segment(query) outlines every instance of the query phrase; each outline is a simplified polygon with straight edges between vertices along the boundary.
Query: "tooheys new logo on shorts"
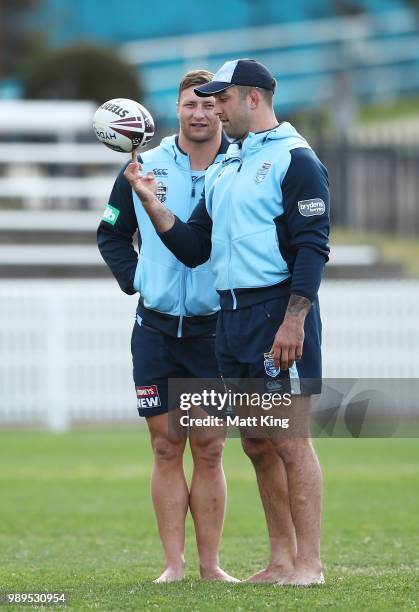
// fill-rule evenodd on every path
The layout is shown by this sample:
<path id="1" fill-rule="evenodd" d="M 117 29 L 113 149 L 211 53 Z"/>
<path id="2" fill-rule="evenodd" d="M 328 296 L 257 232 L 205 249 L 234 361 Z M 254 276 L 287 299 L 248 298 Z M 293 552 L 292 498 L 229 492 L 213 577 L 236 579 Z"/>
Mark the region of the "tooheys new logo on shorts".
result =
<path id="1" fill-rule="evenodd" d="M 120 211 L 116 208 L 108 204 L 103 214 L 102 219 L 103 220 L 111 224 L 111 225 L 115 225 L 115 224 L 120 213 Z"/>
<path id="2" fill-rule="evenodd" d="M 323 200 L 319 198 L 310 199 L 301 201 L 298 201 L 298 206 L 300 214 L 306 217 L 309 217 L 317 215 L 322 215 L 325 211 L 326 208 Z"/>
<path id="3" fill-rule="evenodd" d="M 158 390 L 156 385 L 149 386 L 136 386 L 137 400 L 137 407 L 140 409 L 152 408 L 156 407 L 161 406 Z"/>

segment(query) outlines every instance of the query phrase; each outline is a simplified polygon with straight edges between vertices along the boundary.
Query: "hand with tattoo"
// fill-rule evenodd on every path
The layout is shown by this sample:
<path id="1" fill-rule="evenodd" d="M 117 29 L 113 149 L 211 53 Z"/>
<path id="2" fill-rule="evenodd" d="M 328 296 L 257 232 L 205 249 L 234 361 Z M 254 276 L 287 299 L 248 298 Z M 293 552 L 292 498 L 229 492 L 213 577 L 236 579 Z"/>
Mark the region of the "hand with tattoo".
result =
<path id="1" fill-rule="evenodd" d="M 289 369 L 295 361 L 300 360 L 302 356 L 304 339 L 304 324 L 305 318 L 311 307 L 311 302 L 306 298 L 298 295 L 292 294 L 290 298 L 284 319 L 275 336 L 273 344 L 270 351 L 274 358 L 275 367 L 280 367 L 282 371 Z"/>

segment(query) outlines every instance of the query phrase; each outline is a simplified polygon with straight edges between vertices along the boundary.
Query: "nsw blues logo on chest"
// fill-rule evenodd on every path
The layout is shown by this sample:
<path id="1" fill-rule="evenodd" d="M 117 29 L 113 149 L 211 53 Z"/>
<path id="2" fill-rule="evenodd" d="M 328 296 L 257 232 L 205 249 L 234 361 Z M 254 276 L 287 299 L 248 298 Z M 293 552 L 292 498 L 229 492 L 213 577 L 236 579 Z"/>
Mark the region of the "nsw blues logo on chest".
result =
<path id="1" fill-rule="evenodd" d="M 152 170 L 155 176 L 157 185 L 156 192 L 156 197 L 162 204 L 166 204 L 168 193 L 168 188 L 167 184 L 169 176 L 169 169 L 162 167 L 154 167 Z"/>
<path id="2" fill-rule="evenodd" d="M 260 166 L 257 171 L 254 177 L 254 179 L 257 184 L 262 183 L 265 179 L 272 165 L 272 163 L 268 161 L 264 161 Z"/>
<path id="3" fill-rule="evenodd" d="M 263 179 L 258 183 L 255 179 L 255 169 L 243 167 L 244 173 L 241 178 L 241 182 L 236 184 L 235 193 L 235 198 L 240 209 L 242 215 L 244 215 L 249 223 L 266 224 L 270 224 L 274 218 L 281 214 L 282 210 L 282 199 L 281 188 L 272 168 L 263 175 Z M 260 168 L 261 164 L 255 167 Z"/>
<path id="4" fill-rule="evenodd" d="M 163 204 L 165 204 L 167 199 L 168 189 L 167 185 L 162 181 L 157 181 L 156 198 Z"/>

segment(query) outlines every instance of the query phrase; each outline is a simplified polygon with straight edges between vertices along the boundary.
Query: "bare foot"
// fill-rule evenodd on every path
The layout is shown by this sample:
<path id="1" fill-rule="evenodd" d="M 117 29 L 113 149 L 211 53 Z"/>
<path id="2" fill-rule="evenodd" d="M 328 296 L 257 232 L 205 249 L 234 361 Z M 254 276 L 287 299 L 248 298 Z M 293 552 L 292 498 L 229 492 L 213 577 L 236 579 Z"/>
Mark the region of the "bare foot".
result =
<path id="1" fill-rule="evenodd" d="M 169 567 L 161 574 L 161 576 L 157 578 L 152 582 L 157 583 L 166 583 L 170 582 L 179 581 L 184 578 L 184 567 L 177 568 L 173 568 Z"/>
<path id="2" fill-rule="evenodd" d="M 209 581 L 222 581 L 236 583 L 240 582 L 240 581 L 227 573 L 219 567 L 205 569 L 201 567 L 200 570 L 201 579 Z"/>
<path id="3" fill-rule="evenodd" d="M 277 583 L 282 581 L 288 579 L 293 572 L 293 568 L 288 566 L 280 565 L 268 565 L 266 568 L 256 573 L 248 578 L 245 582 L 254 583 Z"/>
<path id="4" fill-rule="evenodd" d="M 297 566 L 293 572 L 285 579 L 278 582 L 278 584 L 284 585 L 303 586 L 321 585 L 325 583 L 324 575 L 321 568 L 317 569 L 304 566 L 299 567 Z"/>

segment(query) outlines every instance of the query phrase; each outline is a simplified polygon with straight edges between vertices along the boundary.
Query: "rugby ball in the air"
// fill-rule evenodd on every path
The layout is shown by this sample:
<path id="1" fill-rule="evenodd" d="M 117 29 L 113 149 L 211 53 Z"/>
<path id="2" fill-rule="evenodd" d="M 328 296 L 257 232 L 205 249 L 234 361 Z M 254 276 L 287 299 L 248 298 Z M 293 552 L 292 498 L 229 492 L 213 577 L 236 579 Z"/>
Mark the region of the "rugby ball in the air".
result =
<path id="1" fill-rule="evenodd" d="M 121 98 L 117 98 L 108 101 L 101 105 L 95 113 L 93 120 L 93 129 L 99 141 L 115 151 L 128 153 L 139 147 L 145 146 L 152 138 L 154 134 L 154 122 L 152 116 L 146 108 L 137 102 L 129 99 Z"/>

